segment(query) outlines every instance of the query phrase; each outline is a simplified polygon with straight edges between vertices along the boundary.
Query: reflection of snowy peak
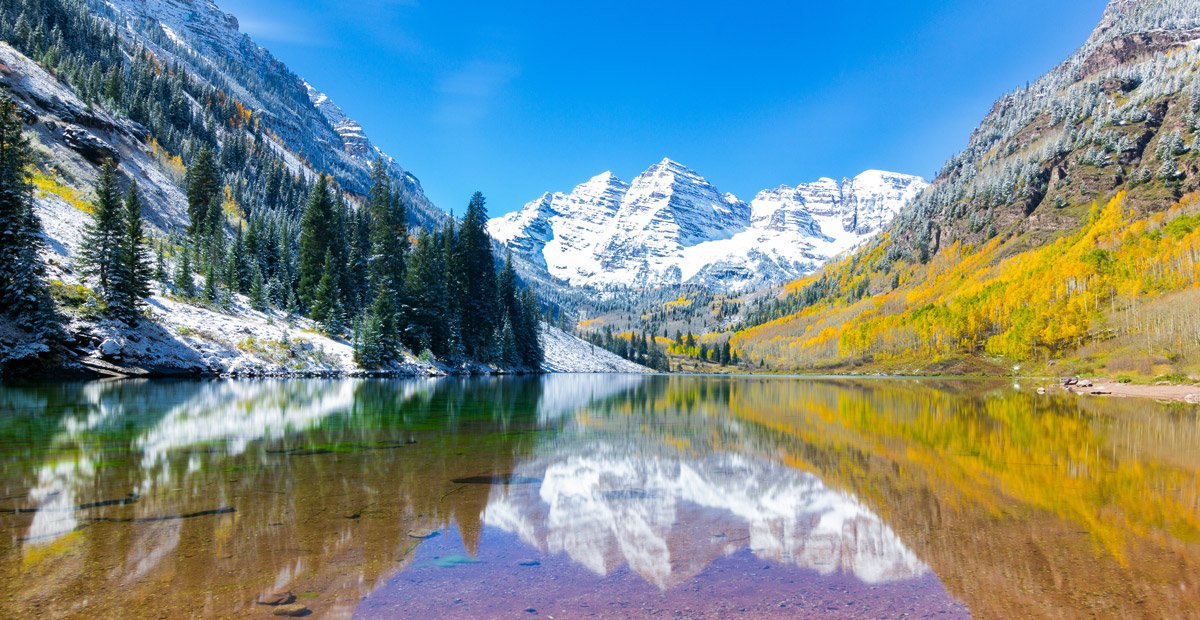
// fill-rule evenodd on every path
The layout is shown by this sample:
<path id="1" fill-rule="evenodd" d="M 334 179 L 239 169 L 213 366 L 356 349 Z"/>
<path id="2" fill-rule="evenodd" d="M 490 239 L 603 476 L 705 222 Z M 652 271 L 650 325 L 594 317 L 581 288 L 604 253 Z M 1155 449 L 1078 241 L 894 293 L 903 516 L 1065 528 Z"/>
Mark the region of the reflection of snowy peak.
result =
<path id="1" fill-rule="evenodd" d="M 697 173 L 667 158 L 626 184 L 607 172 L 575 188 L 570 194 L 548 193 L 517 211 L 490 221 L 491 234 L 522 256 L 547 268 L 552 274 L 576 284 L 620 284 L 638 286 L 691 282 L 717 289 L 737 289 L 786 281 L 814 271 L 833 256 L 852 248 L 884 228 L 904 204 L 927 186 L 919 177 L 871 170 L 840 183 L 831 179 L 761 192 L 749 206 L 731 194 L 723 194 Z"/>
<path id="2" fill-rule="evenodd" d="M 541 487 L 510 487 L 494 490 L 485 513 L 485 523 L 516 533 L 526 542 L 547 553 L 564 552 L 577 562 L 602 576 L 625 564 L 662 589 L 696 575 L 715 558 L 746 546 L 760 557 L 822 572 L 845 571 L 870 584 L 917 577 L 929 570 L 883 522 L 853 496 L 826 487 L 817 476 L 775 464 L 725 453 L 696 459 L 686 456 L 652 456 L 628 446 L 596 444 L 580 452 L 548 453 L 517 468 L 518 474 L 543 478 Z"/>

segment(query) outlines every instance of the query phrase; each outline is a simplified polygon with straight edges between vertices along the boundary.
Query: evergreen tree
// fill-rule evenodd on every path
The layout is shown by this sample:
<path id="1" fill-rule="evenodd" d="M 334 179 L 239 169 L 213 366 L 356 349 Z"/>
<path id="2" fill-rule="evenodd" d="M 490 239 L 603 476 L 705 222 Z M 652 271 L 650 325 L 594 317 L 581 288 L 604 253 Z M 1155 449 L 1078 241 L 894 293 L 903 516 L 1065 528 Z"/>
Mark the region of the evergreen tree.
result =
<path id="1" fill-rule="evenodd" d="M 107 301 L 107 309 L 110 315 L 128 324 L 133 324 L 138 320 L 140 307 L 151 294 L 150 285 L 152 270 L 147 254 L 148 248 L 143 225 L 141 202 L 136 183 L 131 183 L 127 191 L 124 203 L 123 224 L 123 233 L 119 239 L 119 249 L 112 270 L 112 286 Z"/>
<path id="2" fill-rule="evenodd" d="M 364 369 L 378 369 L 399 358 L 399 339 L 396 325 L 394 304 L 388 287 L 381 287 L 377 292 L 361 335 L 359 346 L 356 350 L 356 360 Z"/>
<path id="3" fill-rule="evenodd" d="M 180 254 L 177 260 L 173 281 L 173 285 L 176 295 L 186 299 L 194 299 L 197 293 L 192 272 L 192 267 L 190 257 L 191 253 L 186 247 L 181 249 Z"/>
<path id="4" fill-rule="evenodd" d="M 261 269 L 254 267 L 254 271 L 249 290 L 249 303 L 254 310 L 264 311 L 268 309 L 266 285 L 263 278 Z"/>
<path id="5" fill-rule="evenodd" d="M 381 158 L 376 160 L 372 172 L 372 186 L 369 192 L 366 207 L 370 215 L 370 239 L 371 253 L 368 260 L 372 285 L 377 289 L 386 282 L 390 282 L 393 287 L 401 287 L 405 281 L 405 257 L 407 246 L 407 232 L 405 228 L 405 217 L 404 206 L 398 195 L 393 193 L 384 163 Z M 399 290 L 392 290 L 393 295 L 399 294 Z"/>
<path id="6" fill-rule="evenodd" d="M 32 187 L 27 174 L 33 158 L 27 140 L 24 136 L 16 106 L 7 95 L 0 95 L 0 312 L 20 326 L 33 331 L 38 342 L 44 344 L 62 337 L 60 321 L 45 281 L 45 266 L 40 257 L 43 246 L 41 223 L 33 209 Z"/>
<path id="7" fill-rule="evenodd" d="M 516 366 L 520 361 L 517 350 L 512 324 L 507 315 L 503 321 L 498 333 L 498 337 L 494 339 L 498 344 L 498 354 L 493 354 L 493 360 L 504 367 L 510 368 Z"/>
<path id="8" fill-rule="evenodd" d="M 423 229 L 418 235 L 407 269 L 407 278 L 404 296 L 411 308 L 407 325 L 403 333 L 403 341 L 411 350 L 416 351 L 426 348 L 440 356 L 449 354 L 449 325 L 454 319 L 448 309 L 446 281 L 447 277 L 443 251 L 438 237 Z"/>
<path id="9" fill-rule="evenodd" d="M 540 327 L 540 315 L 538 301 L 533 287 L 526 287 L 521 295 L 520 310 L 518 315 L 522 317 L 516 334 L 519 345 L 519 354 L 523 365 L 531 369 L 539 369 L 544 359 L 544 352 L 539 339 Z"/>
<path id="10" fill-rule="evenodd" d="M 190 164 L 187 173 L 186 186 L 189 220 L 188 234 L 194 235 L 203 233 L 206 237 L 211 225 L 210 219 L 211 205 L 214 199 L 219 199 L 219 190 L 220 180 L 211 149 L 205 143 Z"/>
<path id="11" fill-rule="evenodd" d="M 328 249 L 326 254 L 322 276 L 312 301 L 310 314 L 311 318 L 321 324 L 330 335 L 340 335 L 344 329 L 344 317 L 337 280 L 332 249 Z"/>
<path id="12" fill-rule="evenodd" d="M 216 266 L 214 262 L 210 261 L 207 265 L 204 273 L 205 281 L 202 296 L 203 300 L 214 303 L 218 300 L 218 290 L 217 286 L 218 274 Z"/>
<path id="13" fill-rule="evenodd" d="M 444 289 L 445 312 L 444 317 L 446 340 L 446 354 L 455 360 L 466 355 L 462 337 L 462 313 L 463 281 L 460 273 L 456 270 L 458 237 L 454 219 L 452 214 L 446 224 L 441 235 L 442 245 L 442 264 L 445 268 Z"/>
<path id="14" fill-rule="evenodd" d="M 160 242 L 156 244 L 155 269 L 155 280 L 159 283 L 160 291 L 168 284 L 168 275 L 166 265 L 164 243 Z"/>
<path id="15" fill-rule="evenodd" d="M 372 287 L 369 276 L 369 262 L 371 255 L 370 226 L 370 213 L 365 209 L 359 209 L 351 213 L 350 227 L 347 231 L 350 239 L 347 257 L 346 278 L 344 285 L 344 296 L 347 300 L 347 312 L 352 315 L 358 315 L 368 309 L 372 301 Z"/>
<path id="16" fill-rule="evenodd" d="M 322 173 L 310 193 L 308 202 L 302 218 L 299 245 L 299 300 L 306 307 L 312 307 L 315 303 L 321 281 L 328 269 L 332 270 L 336 269 L 332 261 L 332 244 L 334 237 L 334 206 L 329 190 L 327 177 Z M 339 271 L 335 271 L 330 275 L 336 283 Z"/>
<path id="17" fill-rule="evenodd" d="M 119 269 L 118 262 L 123 234 L 123 206 L 117 182 L 117 167 L 113 160 L 107 159 L 102 166 L 92 205 L 91 221 L 84 228 L 81 255 L 83 275 L 96 279 L 98 291 L 107 300 L 113 293 L 112 273 L 115 267 Z"/>
<path id="18" fill-rule="evenodd" d="M 490 238 L 486 232 L 487 216 L 483 196 L 477 191 L 469 203 L 467 212 L 460 226 L 455 251 L 455 268 L 461 283 L 458 301 L 462 343 L 467 354 L 478 359 L 487 355 L 489 337 L 499 329 L 499 313 L 496 307 L 496 273 Z"/>

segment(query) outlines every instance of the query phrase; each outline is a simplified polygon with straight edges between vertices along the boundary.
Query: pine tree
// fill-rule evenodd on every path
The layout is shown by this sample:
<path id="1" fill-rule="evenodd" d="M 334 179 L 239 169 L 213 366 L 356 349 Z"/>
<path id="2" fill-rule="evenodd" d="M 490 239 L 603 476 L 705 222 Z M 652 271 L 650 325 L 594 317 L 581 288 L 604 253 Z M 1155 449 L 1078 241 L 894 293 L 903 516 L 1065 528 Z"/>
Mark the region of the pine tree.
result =
<path id="1" fill-rule="evenodd" d="M 253 275 L 250 264 L 252 256 L 248 254 L 247 249 L 246 237 L 243 226 L 238 225 L 234 242 L 230 247 L 230 259 L 231 265 L 227 268 L 231 271 L 228 275 L 230 288 L 240 293 L 248 293 Z"/>
<path id="2" fill-rule="evenodd" d="M 540 317 L 539 304 L 533 287 L 526 287 L 521 296 L 520 310 L 518 314 L 521 318 L 517 335 L 520 346 L 519 354 L 523 365 L 532 369 L 539 369 L 544 359 L 544 352 L 539 338 L 540 328 Z"/>
<path id="3" fill-rule="evenodd" d="M 311 318 L 321 324 L 330 335 L 338 335 L 344 330 L 344 319 L 343 310 L 340 299 L 340 291 L 338 286 L 332 248 L 326 251 L 323 273 L 312 301 L 310 314 Z"/>
<path id="4" fill-rule="evenodd" d="M 373 302 L 356 351 L 356 359 L 360 366 L 367 369 L 379 369 L 391 362 L 399 359 L 399 342 L 392 297 L 389 292 L 389 288 L 383 287 L 378 290 Z"/>
<path id="5" fill-rule="evenodd" d="M 83 275 L 96 279 L 98 291 L 107 300 L 112 294 L 112 274 L 115 266 L 119 271 L 118 259 L 121 249 L 121 240 L 123 236 L 123 206 L 117 183 L 117 167 L 113 160 L 107 159 L 102 166 L 92 205 L 91 221 L 84 228 L 81 255 Z"/>
<path id="6" fill-rule="evenodd" d="M 217 286 L 218 274 L 215 263 L 210 261 L 207 265 L 204 273 L 205 281 L 202 296 L 203 300 L 214 303 L 218 300 L 218 290 Z"/>
<path id="7" fill-rule="evenodd" d="M 369 276 L 369 262 L 371 254 L 370 229 L 370 214 L 365 208 L 352 212 L 348 232 L 350 239 L 345 272 L 346 278 L 344 296 L 347 300 L 347 312 L 356 316 L 368 310 L 372 300 L 372 287 Z"/>
<path id="8" fill-rule="evenodd" d="M 453 318 L 448 310 L 446 295 L 446 269 L 443 250 L 439 242 L 439 237 L 423 230 L 418 234 L 417 241 L 409 260 L 404 296 L 411 308 L 407 325 L 403 332 L 403 341 L 413 352 L 427 348 L 439 356 L 449 354 L 448 339 Z"/>
<path id="9" fill-rule="evenodd" d="M 180 254 L 177 260 L 173 281 L 173 287 L 177 295 L 185 299 L 194 299 L 197 293 L 192 272 L 192 267 L 190 257 L 191 253 L 187 247 L 180 249 Z"/>
<path id="10" fill-rule="evenodd" d="M 444 320 L 446 340 L 446 355 L 453 359 L 460 359 L 466 355 L 462 337 L 463 330 L 461 319 L 462 314 L 463 280 L 460 273 L 456 270 L 458 237 L 452 213 L 441 234 L 442 246 L 442 256 L 441 263 L 444 267 L 444 295 L 445 309 Z"/>
<path id="11" fill-rule="evenodd" d="M 107 300 L 107 309 L 110 315 L 128 324 L 133 324 L 138 320 L 140 307 L 151 294 L 150 287 L 152 269 L 147 255 L 148 248 L 144 230 L 140 197 L 135 182 L 129 185 L 124 203 L 123 224 L 123 233 L 119 240 L 119 249 L 113 269 L 112 288 Z"/>
<path id="12" fill-rule="evenodd" d="M 372 285 L 377 289 L 387 281 L 394 287 L 401 287 L 405 282 L 405 262 L 407 246 L 407 232 L 405 228 L 405 208 L 398 194 L 393 193 L 384 163 L 381 158 L 376 160 L 372 172 L 372 183 L 366 207 L 370 215 L 370 242 L 371 252 L 368 261 Z M 399 290 L 392 290 L 393 294 L 398 296 Z"/>
<path id="13" fill-rule="evenodd" d="M 256 310 L 263 311 L 268 310 L 266 285 L 263 278 L 261 270 L 255 267 L 249 291 L 249 302 L 252 308 Z"/>
<path id="14" fill-rule="evenodd" d="M 32 186 L 27 175 L 32 157 L 27 140 L 24 136 L 16 106 L 7 95 L 0 95 L 0 312 L 22 327 L 31 330 L 39 343 L 44 344 L 62 337 L 61 323 L 45 281 L 45 266 L 40 257 L 43 244 L 41 223 L 33 209 Z"/>
<path id="15" fill-rule="evenodd" d="M 503 321 L 498 336 L 498 356 L 493 356 L 492 361 L 499 363 L 501 366 L 510 368 L 516 366 L 520 361 L 517 350 L 512 324 L 507 315 Z"/>
<path id="16" fill-rule="evenodd" d="M 160 242 L 156 244 L 155 269 L 155 280 L 159 283 L 160 291 L 168 284 L 168 275 L 166 265 L 164 242 Z"/>
<path id="17" fill-rule="evenodd" d="M 330 269 L 334 269 L 331 260 L 332 256 L 331 247 L 334 235 L 334 206 L 329 190 L 327 177 L 322 173 L 310 193 L 308 202 L 302 218 L 299 245 L 299 284 L 298 289 L 300 302 L 306 307 L 312 307 L 316 302 L 317 291 L 326 272 L 326 262 L 330 263 Z M 330 276 L 336 278 L 339 272 L 335 271 Z"/>
<path id="18" fill-rule="evenodd" d="M 211 150 L 206 143 L 196 155 L 188 169 L 186 183 L 189 220 L 188 234 L 193 235 L 202 234 L 206 237 L 211 226 L 210 217 L 210 207 L 213 200 L 218 197 L 220 181 Z"/>
<path id="19" fill-rule="evenodd" d="M 496 306 L 496 273 L 490 238 L 486 232 L 487 216 L 483 195 L 476 191 L 469 204 L 467 212 L 459 229 L 455 253 L 455 268 L 461 281 L 460 297 L 458 301 L 460 313 L 461 336 L 464 348 L 468 355 L 479 358 L 487 355 L 489 337 L 499 329 L 500 315 Z"/>

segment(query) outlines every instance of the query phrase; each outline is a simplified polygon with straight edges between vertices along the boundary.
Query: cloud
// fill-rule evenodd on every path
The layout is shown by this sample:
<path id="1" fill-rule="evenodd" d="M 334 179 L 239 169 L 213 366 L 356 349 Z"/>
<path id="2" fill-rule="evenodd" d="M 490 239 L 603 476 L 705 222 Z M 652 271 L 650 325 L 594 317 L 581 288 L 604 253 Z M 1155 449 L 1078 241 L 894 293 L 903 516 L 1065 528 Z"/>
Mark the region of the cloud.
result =
<path id="1" fill-rule="evenodd" d="M 447 95 L 477 98 L 489 98 L 520 74 L 515 66 L 504 63 L 477 61 L 473 61 L 466 66 L 444 77 L 438 85 L 438 91 Z"/>
<path id="2" fill-rule="evenodd" d="M 327 39 L 307 26 L 283 20 L 265 19 L 254 16 L 239 16 L 238 21 L 241 32 L 248 34 L 258 42 L 276 42 L 292 44 L 301 44 L 319 47 L 328 47 L 329 43 Z"/>
<path id="3" fill-rule="evenodd" d="M 485 117 L 492 103 L 519 74 L 518 68 L 512 64 L 488 61 L 473 61 L 442 77 L 435 88 L 442 98 L 436 117 L 443 124 L 462 126 L 474 125 Z"/>

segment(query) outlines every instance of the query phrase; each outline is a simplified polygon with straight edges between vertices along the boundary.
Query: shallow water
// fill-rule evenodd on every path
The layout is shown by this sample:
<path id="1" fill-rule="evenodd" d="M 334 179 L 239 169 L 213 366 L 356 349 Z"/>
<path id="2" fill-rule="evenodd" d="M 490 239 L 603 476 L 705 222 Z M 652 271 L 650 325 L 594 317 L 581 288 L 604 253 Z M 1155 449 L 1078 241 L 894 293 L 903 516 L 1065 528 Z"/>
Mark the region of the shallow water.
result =
<path id="1" fill-rule="evenodd" d="M 1004 382 L 968 381 L 556 375 L 536 378 L 238 381 L 133 381 L 0 388 L 0 607 L 15 618 L 270 618 L 273 607 L 254 604 L 264 594 L 288 590 L 318 618 L 1200 618 L 1200 424 L 1195 406 L 1033 394 Z"/>

